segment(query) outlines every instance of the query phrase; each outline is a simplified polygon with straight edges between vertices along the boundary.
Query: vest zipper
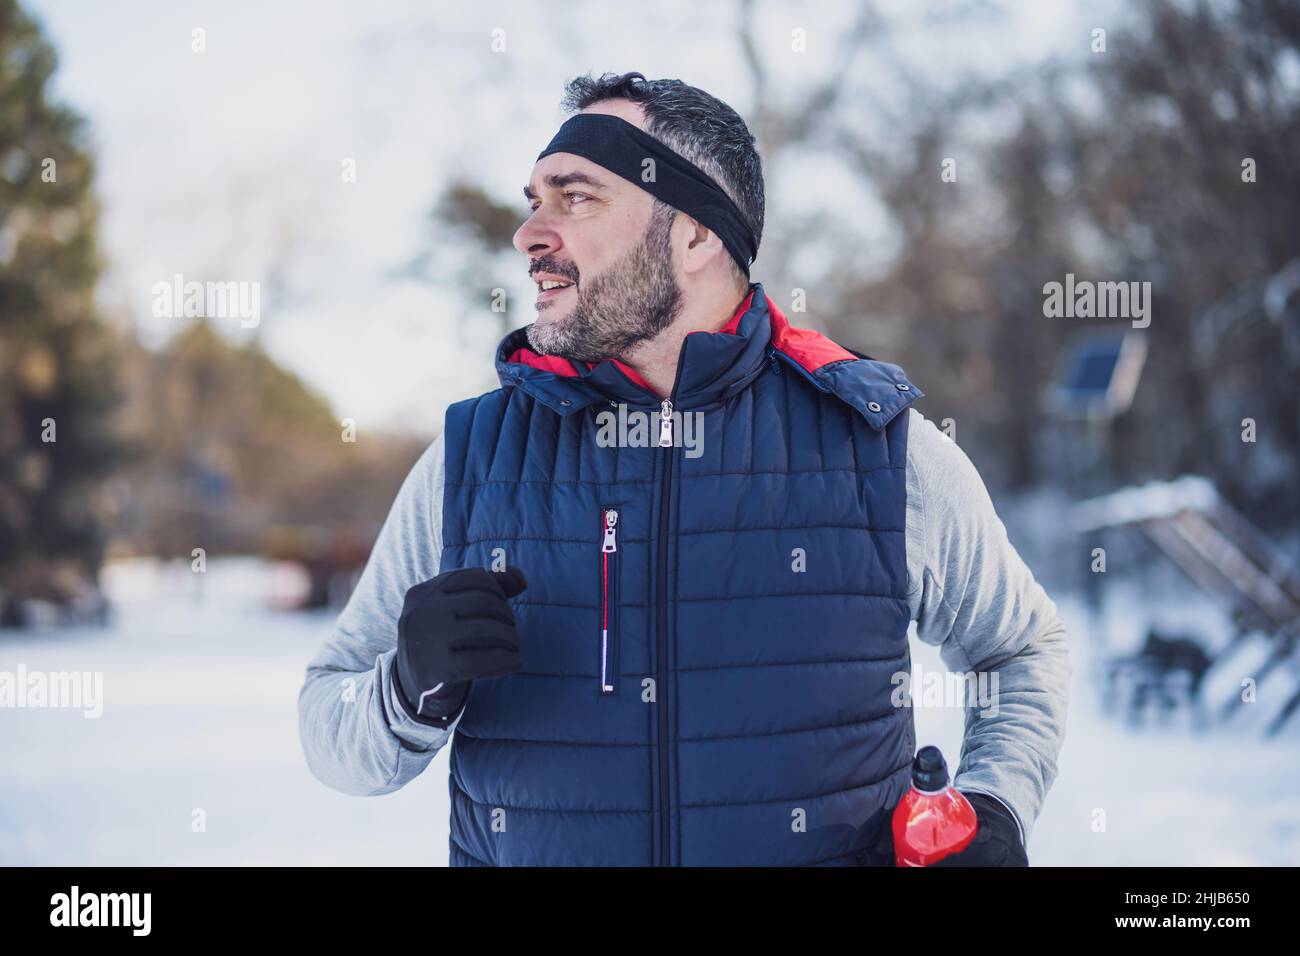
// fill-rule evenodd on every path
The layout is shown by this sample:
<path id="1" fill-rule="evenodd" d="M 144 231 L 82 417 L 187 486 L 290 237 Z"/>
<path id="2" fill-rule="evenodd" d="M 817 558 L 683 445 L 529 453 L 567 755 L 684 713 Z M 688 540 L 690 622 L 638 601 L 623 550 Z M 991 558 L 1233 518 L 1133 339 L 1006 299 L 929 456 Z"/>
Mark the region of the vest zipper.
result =
<path id="1" fill-rule="evenodd" d="M 671 810 L 669 798 L 669 773 L 668 656 L 667 597 L 668 555 L 667 539 L 669 528 L 668 511 L 671 483 L 671 467 L 673 462 L 672 399 L 664 399 L 661 404 L 659 446 L 664 449 L 661 487 L 657 582 L 657 683 L 656 692 L 659 750 L 660 866 L 671 866 Z"/>
<path id="2" fill-rule="evenodd" d="M 617 637 L 617 612 L 618 567 L 617 530 L 618 511 L 614 509 L 602 509 L 602 519 L 601 576 L 602 574 L 599 656 L 600 688 L 602 694 L 611 694 L 614 690 L 614 643 Z M 614 633 L 611 637 L 611 613 L 613 617 Z"/>
<path id="3" fill-rule="evenodd" d="M 663 466 L 661 470 L 656 588 L 657 645 L 655 698 L 657 711 L 658 759 L 658 792 L 660 811 L 660 841 L 659 866 L 672 865 L 670 781 L 668 690 L 668 557 L 669 507 L 672 467 L 674 459 L 672 418 L 685 356 L 685 345 L 679 351 L 674 378 L 669 397 L 661 400 L 659 446 L 663 452 Z"/>
<path id="4" fill-rule="evenodd" d="M 673 442 L 672 421 L 673 406 L 670 399 L 666 399 L 661 402 L 660 419 L 660 428 L 658 446 L 663 447 L 671 447 Z"/>

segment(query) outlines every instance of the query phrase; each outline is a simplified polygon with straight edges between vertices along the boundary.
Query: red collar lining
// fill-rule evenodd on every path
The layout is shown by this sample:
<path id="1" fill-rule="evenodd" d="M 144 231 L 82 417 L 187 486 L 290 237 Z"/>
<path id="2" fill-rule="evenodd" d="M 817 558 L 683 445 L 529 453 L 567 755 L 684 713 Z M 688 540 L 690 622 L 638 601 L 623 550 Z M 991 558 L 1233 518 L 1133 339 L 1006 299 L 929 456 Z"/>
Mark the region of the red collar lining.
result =
<path id="1" fill-rule="evenodd" d="M 792 326 L 769 297 L 767 303 L 771 318 L 773 346 L 793 359 L 810 373 L 831 362 L 857 359 L 855 355 L 816 331 Z M 579 373 L 568 359 L 552 355 L 539 355 L 526 346 L 515 350 L 506 361 L 522 364 L 566 377 L 578 377 Z M 736 334 L 741 319 L 750 308 L 754 294 L 753 289 L 726 325 L 716 331 L 723 334 Z M 632 368 L 618 359 L 612 359 L 615 365 L 633 382 L 653 393 L 654 389 Z M 589 372 L 597 363 L 584 363 Z M 695 330 L 692 334 L 706 330 Z"/>

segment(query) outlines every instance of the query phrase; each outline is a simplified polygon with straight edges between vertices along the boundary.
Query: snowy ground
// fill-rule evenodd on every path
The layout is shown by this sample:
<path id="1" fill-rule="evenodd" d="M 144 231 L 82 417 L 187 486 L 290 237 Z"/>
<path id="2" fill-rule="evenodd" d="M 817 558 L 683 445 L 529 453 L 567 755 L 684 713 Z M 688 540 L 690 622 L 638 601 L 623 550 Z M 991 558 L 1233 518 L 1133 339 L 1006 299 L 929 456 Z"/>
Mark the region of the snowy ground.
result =
<path id="1" fill-rule="evenodd" d="M 244 561 L 210 565 L 204 597 L 184 594 L 188 571 L 169 579 L 148 568 L 117 568 L 109 580 L 119 611 L 112 628 L 28 634 L 0 633 L 0 671 L 103 671 L 105 712 L 97 719 L 58 709 L 0 709 L 0 864 L 82 865 L 295 864 L 445 865 L 447 854 L 447 751 L 403 791 L 377 798 L 350 797 L 331 791 L 310 775 L 299 748 L 296 704 L 306 662 L 330 628 L 334 615 L 281 614 L 263 609 L 265 571 Z M 1213 864 L 1220 865 L 1300 864 L 1300 741 L 1294 731 L 1267 742 L 1248 725 L 1197 736 L 1178 728 L 1134 732 L 1101 715 L 1089 681 L 1088 645 L 1080 615 L 1061 602 L 1070 620 L 1076 679 L 1061 772 L 1033 833 L 1028 855 L 1035 865 Z M 963 729 L 960 709 L 918 709 L 918 740 L 938 744 L 955 765 Z M 943 668 L 934 649 L 914 644 L 914 661 L 929 670 Z M 1117 618 L 1112 636 L 1133 628 L 1131 613 Z M 194 810 L 205 811 L 206 831 L 192 831 Z M 1098 809 L 1105 812 L 1105 831 L 1093 829 Z"/>

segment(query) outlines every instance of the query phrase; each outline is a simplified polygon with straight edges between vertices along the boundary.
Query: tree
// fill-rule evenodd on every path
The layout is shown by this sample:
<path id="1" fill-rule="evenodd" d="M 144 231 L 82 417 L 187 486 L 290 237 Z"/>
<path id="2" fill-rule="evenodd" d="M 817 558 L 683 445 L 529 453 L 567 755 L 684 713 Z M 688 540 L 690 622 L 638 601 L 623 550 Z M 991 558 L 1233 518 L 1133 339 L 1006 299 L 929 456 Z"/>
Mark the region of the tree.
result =
<path id="1" fill-rule="evenodd" d="M 61 602 L 93 586 L 105 547 L 103 481 L 117 459 L 109 421 L 120 394 L 114 372 L 116 336 L 97 314 L 92 295 L 99 271 L 96 247 L 98 208 L 92 192 L 94 166 L 81 117 L 47 98 L 47 87 L 56 67 L 56 55 L 36 24 L 11 0 L 0 0 L 0 622 L 18 622 L 18 601 L 31 597 Z"/>

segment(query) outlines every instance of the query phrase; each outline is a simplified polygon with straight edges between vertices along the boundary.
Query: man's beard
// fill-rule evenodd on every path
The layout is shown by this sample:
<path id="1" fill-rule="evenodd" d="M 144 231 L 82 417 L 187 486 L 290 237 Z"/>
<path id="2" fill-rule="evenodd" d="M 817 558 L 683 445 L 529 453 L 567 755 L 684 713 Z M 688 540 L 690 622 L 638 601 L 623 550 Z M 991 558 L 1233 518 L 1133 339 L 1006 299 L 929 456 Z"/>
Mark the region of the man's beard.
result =
<path id="1" fill-rule="evenodd" d="M 674 321 L 682 308 L 682 292 L 672 272 L 670 232 L 677 210 L 658 203 L 640 243 L 614 264 L 581 287 L 575 286 L 577 301 L 567 316 L 552 322 L 537 321 L 525 329 L 528 343 L 537 354 L 551 354 L 589 363 L 625 356 L 633 347 L 658 335 Z M 535 271 L 558 271 L 542 259 L 535 262 Z"/>

